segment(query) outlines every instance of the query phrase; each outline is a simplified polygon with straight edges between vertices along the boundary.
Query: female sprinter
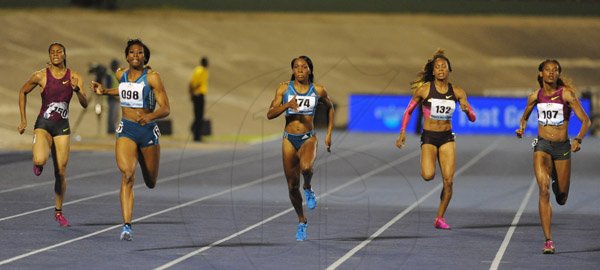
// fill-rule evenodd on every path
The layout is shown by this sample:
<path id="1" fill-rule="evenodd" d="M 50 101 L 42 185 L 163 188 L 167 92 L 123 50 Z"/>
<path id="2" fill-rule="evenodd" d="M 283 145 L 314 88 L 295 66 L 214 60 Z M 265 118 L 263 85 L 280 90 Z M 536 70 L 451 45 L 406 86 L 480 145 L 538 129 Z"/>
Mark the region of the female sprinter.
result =
<path id="1" fill-rule="evenodd" d="M 150 49 L 139 39 L 128 40 L 125 50 L 125 56 L 130 68 L 117 70 L 116 75 L 119 80 L 118 88 L 112 89 L 105 89 L 98 82 L 92 82 L 92 87 L 97 94 L 119 95 L 122 111 L 122 119 L 116 131 L 116 139 L 115 154 L 118 167 L 121 172 L 121 184 L 120 197 L 122 216 L 124 224 L 120 236 L 121 240 L 132 241 L 132 215 L 134 200 L 133 188 L 134 184 L 136 163 L 140 164 L 146 186 L 153 189 L 157 180 L 159 166 L 160 150 L 159 140 L 160 132 L 155 120 L 168 116 L 170 111 L 169 101 L 166 92 L 159 74 L 146 66 L 150 58 Z"/>
<path id="2" fill-rule="evenodd" d="M 81 91 L 83 81 L 81 76 L 73 70 L 67 68 L 66 49 L 61 43 L 52 43 L 48 49 L 50 61 L 44 69 L 34 72 L 28 80 L 22 87 L 19 93 L 20 123 L 18 127 L 18 133 L 23 134 L 27 126 L 26 111 L 27 95 L 38 85 L 41 89 L 42 105 L 34 126 L 33 151 L 33 172 L 38 177 L 41 173 L 51 151 L 54 168 L 55 184 L 54 188 L 55 194 L 55 220 L 63 227 L 68 227 L 69 223 L 62 212 L 62 207 L 66 190 L 66 168 L 69 158 L 70 144 L 69 105 L 74 92 L 81 106 L 86 108 L 88 104 L 85 93 Z"/>
<path id="3" fill-rule="evenodd" d="M 461 110 L 466 113 L 470 121 L 474 122 L 476 118 L 475 114 L 468 102 L 466 93 L 463 89 L 449 82 L 449 75 L 452 70 L 450 62 L 442 50 L 438 50 L 426 64 L 416 80 L 411 84 L 414 94 L 403 115 L 400 134 L 396 141 L 396 146 L 401 149 L 405 143 L 406 128 L 413 110 L 421 103 L 424 119 L 423 132 L 421 136 L 421 175 L 426 182 L 433 179 L 435 175 L 435 165 L 438 160 L 443 178 L 443 186 L 440 203 L 434 223 L 434 227 L 438 229 L 452 229 L 446 222 L 444 215 L 452 196 L 452 189 L 455 166 L 455 136 L 452 131 L 451 119 L 457 102 L 459 102 Z"/>
<path id="4" fill-rule="evenodd" d="M 538 67 L 539 72 L 537 78 L 540 88 L 532 93 L 528 98 L 527 104 L 520 122 L 520 126 L 515 135 L 521 138 L 527 125 L 527 121 L 535 105 L 538 111 L 538 137 L 534 140 L 533 167 L 539 190 L 539 214 L 545 239 L 543 254 L 552 254 L 556 251 L 551 235 L 551 227 L 552 209 L 549 199 L 549 185 L 552 178 L 552 188 L 558 205 L 563 205 L 567 202 L 570 184 L 571 162 L 571 152 L 580 151 L 583 138 L 591 124 L 590 120 L 581 105 L 570 82 L 560 77 L 562 69 L 557 60 L 549 59 L 542 62 Z M 568 137 L 568 127 L 571 110 L 583 124 L 577 136 L 570 141 Z"/>
<path id="5" fill-rule="evenodd" d="M 296 241 L 306 241 L 307 220 L 303 213 L 302 198 L 299 188 L 300 178 L 300 173 L 302 173 L 304 180 L 303 188 L 309 209 L 314 209 L 316 205 L 316 198 L 311 186 L 311 180 L 313 173 L 313 165 L 316 158 L 317 140 L 313 123 L 317 102 L 321 102 L 327 107 L 328 119 L 327 132 L 325 138 L 325 143 L 329 152 L 332 144 L 331 139 L 334 117 L 334 111 L 332 103 L 323 85 L 314 84 L 313 64 L 310 58 L 306 56 L 299 56 L 291 61 L 292 74 L 291 80 L 280 84 L 267 114 L 267 119 L 273 119 L 285 112 L 286 123 L 283 135 L 282 146 L 283 166 L 288 185 L 289 197 L 298 217 L 299 223 L 296 235 Z"/>

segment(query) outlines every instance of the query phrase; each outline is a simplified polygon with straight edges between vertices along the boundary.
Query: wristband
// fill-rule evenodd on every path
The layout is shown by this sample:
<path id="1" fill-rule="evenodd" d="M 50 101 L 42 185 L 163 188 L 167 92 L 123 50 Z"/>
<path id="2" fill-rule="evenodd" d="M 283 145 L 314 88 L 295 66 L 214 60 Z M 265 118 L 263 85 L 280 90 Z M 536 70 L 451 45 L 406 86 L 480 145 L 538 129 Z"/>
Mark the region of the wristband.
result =
<path id="1" fill-rule="evenodd" d="M 77 93 L 81 91 L 80 90 L 79 86 L 75 86 L 77 87 L 73 88 L 73 91 Z"/>

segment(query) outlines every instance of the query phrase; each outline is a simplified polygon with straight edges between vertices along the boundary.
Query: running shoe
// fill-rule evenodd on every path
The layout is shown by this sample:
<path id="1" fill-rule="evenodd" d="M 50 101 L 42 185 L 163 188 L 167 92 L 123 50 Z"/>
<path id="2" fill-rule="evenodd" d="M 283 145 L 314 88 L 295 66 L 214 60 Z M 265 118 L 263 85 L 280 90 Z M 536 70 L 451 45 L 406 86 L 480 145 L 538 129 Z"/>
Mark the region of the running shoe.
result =
<path id="1" fill-rule="evenodd" d="M 555 252 L 555 248 L 554 244 L 552 240 L 547 240 L 544 245 L 543 252 L 543 254 L 554 254 Z"/>
<path id="2" fill-rule="evenodd" d="M 41 175 L 41 174 L 43 170 L 43 166 L 35 165 L 33 165 L 33 171 L 34 175 L 38 176 Z"/>
<path id="3" fill-rule="evenodd" d="M 55 219 L 59 224 L 62 227 L 69 227 L 70 225 L 68 221 L 62 213 L 63 212 L 55 212 Z"/>
<path id="4" fill-rule="evenodd" d="M 307 223 L 301 223 L 303 222 L 299 223 L 296 234 L 296 240 L 298 241 L 302 241 L 306 240 L 307 237 L 306 232 L 307 227 Z"/>
<path id="5" fill-rule="evenodd" d="M 122 229 L 122 231 L 120 235 L 120 238 L 121 240 L 130 241 L 132 240 L 132 229 L 130 225 L 126 224 L 125 224 Z"/>
<path id="6" fill-rule="evenodd" d="M 438 217 L 440 218 L 435 218 L 434 225 L 435 228 L 438 229 L 449 230 L 451 229 L 450 225 L 448 225 L 443 217 Z"/>
<path id="7" fill-rule="evenodd" d="M 307 207 L 310 209 L 315 209 L 317 204 L 317 203 L 314 191 L 310 188 L 308 189 L 304 189 L 306 199 L 307 203 Z"/>

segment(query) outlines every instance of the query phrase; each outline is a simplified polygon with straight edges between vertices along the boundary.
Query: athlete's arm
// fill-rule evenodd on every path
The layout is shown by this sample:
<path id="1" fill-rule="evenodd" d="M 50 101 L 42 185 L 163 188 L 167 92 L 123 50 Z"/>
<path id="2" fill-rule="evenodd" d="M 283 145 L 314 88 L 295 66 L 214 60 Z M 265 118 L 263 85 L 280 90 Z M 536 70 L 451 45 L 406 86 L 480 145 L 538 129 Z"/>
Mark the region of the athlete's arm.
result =
<path id="1" fill-rule="evenodd" d="M 27 124 L 26 116 L 26 112 L 27 94 L 31 92 L 35 87 L 39 85 L 43 78 L 44 74 L 42 71 L 35 71 L 25 83 L 22 87 L 19 92 L 19 102 L 20 118 L 20 122 L 18 126 L 18 133 L 23 134 L 26 128 Z"/>
<path id="2" fill-rule="evenodd" d="M 81 77 L 78 73 L 72 71 L 71 76 L 71 84 L 80 104 L 83 108 L 87 108 L 88 104 L 87 97 L 84 91 L 82 91 L 83 87 L 83 81 Z"/>
<path id="3" fill-rule="evenodd" d="M 294 110 L 298 110 L 298 105 L 296 101 L 296 96 L 293 97 L 289 102 L 282 104 L 283 96 L 287 87 L 287 83 L 281 83 L 278 88 L 276 92 L 275 96 L 271 103 L 271 107 L 267 113 L 267 118 L 270 120 L 276 118 L 284 112 L 289 108 Z"/>
<path id="4" fill-rule="evenodd" d="M 424 84 L 416 90 L 407 107 L 404 112 L 401 123 L 401 127 L 399 136 L 397 138 L 395 143 L 398 148 L 402 148 L 405 144 L 406 134 L 406 128 L 411 117 L 412 113 L 415 109 L 428 94 L 429 84 Z"/>
<path id="5" fill-rule="evenodd" d="M 119 95 L 118 88 L 119 87 L 109 89 L 105 89 L 100 83 L 93 81 L 92 80 L 90 85 L 93 92 L 94 92 L 98 95 L 106 95 L 117 96 Z M 125 70 L 124 68 L 120 68 L 115 72 L 115 76 L 117 80 L 122 77 Z"/>
<path id="6" fill-rule="evenodd" d="M 467 100 L 467 96 L 465 91 L 461 88 L 457 86 L 457 87 L 454 88 L 455 94 L 459 102 L 462 111 L 466 114 L 470 122 L 475 122 L 476 118 L 476 117 L 475 113 L 470 105 Z"/>
<path id="7" fill-rule="evenodd" d="M 575 114 L 582 123 L 580 130 L 576 137 L 572 140 L 571 147 L 571 152 L 576 152 L 580 150 L 581 146 L 580 147 L 581 141 L 587 133 L 587 131 L 591 125 L 591 122 L 587 114 L 583 109 L 579 100 L 576 96 L 574 92 L 571 88 L 566 88 L 563 92 L 563 99 L 568 102 L 569 105 L 573 110 Z"/>
<path id="8" fill-rule="evenodd" d="M 143 125 L 156 119 L 164 118 L 170 114 L 170 106 L 167 94 L 159 74 L 154 71 L 149 71 L 147 77 L 149 85 L 153 88 L 154 93 L 156 101 L 159 105 L 157 109 L 152 112 L 148 114 L 142 115 L 138 122 Z"/>
<path id="9" fill-rule="evenodd" d="M 515 130 L 517 137 L 521 138 L 523 135 L 529 118 L 531 113 L 532 113 L 534 107 L 537 103 L 537 97 L 538 91 L 535 91 L 531 94 L 530 94 L 528 98 L 526 107 L 520 120 L 520 122 L 519 129 Z"/>
<path id="10" fill-rule="evenodd" d="M 331 139 L 332 132 L 334 125 L 334 111 L 333 104 L 326 90 L 323 86 L 318 85 L 316 88 L 321 101 L 325 104 L 327 108 L 328 120 L 327 131 L 325 139 L 325 143 L 327 147 L 327 151 L 329 152 L 331 151 L 332 141 L 332 137 Z"/>

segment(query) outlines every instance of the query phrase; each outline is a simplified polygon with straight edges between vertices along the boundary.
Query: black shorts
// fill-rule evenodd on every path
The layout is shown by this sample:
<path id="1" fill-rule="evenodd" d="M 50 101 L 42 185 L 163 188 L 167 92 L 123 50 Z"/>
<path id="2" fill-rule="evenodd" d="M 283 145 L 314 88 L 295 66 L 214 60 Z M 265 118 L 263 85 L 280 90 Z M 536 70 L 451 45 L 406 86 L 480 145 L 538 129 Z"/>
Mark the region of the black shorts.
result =
<path id="1" fill-rule="evenodd" d="M 34 129 L 43 129 L 47 131 L 52 137 L 63 135 L 71 135 L 70 128 L 68 119 L 63 119 L 56 121 L 52 121 L 44 118 L 39 115 L 35 123 Z"/>
<path id="2" fill-rule="evenodd" d="M 561 142 L 552 142 L 540 137 L 534 139 L 533 144 L 534 152 L 541 151 L 550 154 L 553 160 L 566 160 L 570 159 L 571 155 L 571 145 L 569 140 Z"/>
<path id="3" fill-rule="evenodd" d="M 438 132 L 436 131 L 423 130 L 422 134 L 421 135 L 421 146 L 424 144 L 430 144 L 435 146 L 438 148 L 445 144 L 446 143 L 455 141 L 455 135 L 451 130 Z"/>

